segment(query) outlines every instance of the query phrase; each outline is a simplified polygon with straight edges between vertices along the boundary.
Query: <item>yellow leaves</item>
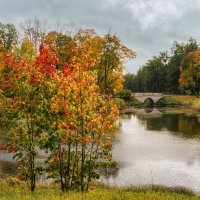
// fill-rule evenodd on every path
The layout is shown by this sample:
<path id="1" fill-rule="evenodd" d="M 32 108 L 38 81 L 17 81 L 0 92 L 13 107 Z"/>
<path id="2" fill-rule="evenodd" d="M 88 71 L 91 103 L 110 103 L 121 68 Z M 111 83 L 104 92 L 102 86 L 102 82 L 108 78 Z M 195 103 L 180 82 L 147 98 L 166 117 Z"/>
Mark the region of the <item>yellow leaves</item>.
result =
<path id="1" fill-rule="evenodd" d="M 101 140 L 108 132 L 109 134 L 115 130 L 115 122 L 117 119 L 118 112 L 116 107 L 111 100 L 105 99 L 99 92 L 99 88 L 97 85 L 97 80 L 96 73 L 89 68 L 85 67 L 80 64 L 87 63 L 88 55 L 84 55 L 84 60 L 82 63 L 74 64 L 73 71 L 69 76 L 60 78 L 55 80 L 59 82 L 58 87 L 57 93 L 52 99 L 51 106 L 51 110 L 58 113 L 63 113 L 59 123 L 59 133 L 62 134 L 62 137 L 74 139 L 78 137 L 72 134 L 75 131 L 77 131 L 78 136 L 84 144 L 92 142 L 99 143 L 103 143 L 107 141 Z M 78 58 L 74 57 L 74 61 Z M 94 133 L 96 136 L 93 138 Z M 80 57 L 78 60 L 80 61 Z M 84 126 L 82 129 L 82 125 Z"/>
<path id="2" fill-rule="evenodd" d="M 62 122 L 62 125 L 64 128 L 68 126 L 67 125 L 65 122 Z"/>
<path id="3" fill-rule="evenodd" d="M 34 64 L 36 56 L 37 55 L 36 50 L 33 43 L 29 40 L 25 38 L 25 39 L 22 40 L 21 45 L 20 47 L 15 49 L 14 51 L 14 55 L 18 58 L 23 59 L 29 64 L 31 65 Z"/>
<path id="4" fill-rule="evenodd" d="M 0 52 L 0 70 L 3 68 L 4 64 L 3 54 Z"/>
<path id="5" fill-rule="evenodd" d="M 98 151 L 107 152 L 112 149 L 112 139 L 116 128 L 115 123 L 118 117 L 118 112 L 117 108 L 107 95 L 102 95 L 97 84 L 97 77 L 98 73 L 92 67 L 96 66 L 99 61 L 100 55 L 102 48 L 102 42 L 98 36 L 90 37 L 89 32 L 85 34 L 81 33 L 77 37 L 76 45 L 71 49 L 73 53 L 71 56 L 69 61 L 70 71 L 69 75 L 65 76 L 60 72 L 56 74 L 54 81 L 56 88 L 55 92 L 52 97 L 50 103 L 51 112 L 56 116 L 56 123 L 52 123 L 52 127 L 62 140 L 62 145 L 64 146 L 70 144 L 74 149 L 76 144 L 78 148 L 84 146 L 86 152 L 90 152 L 95 154 L 97 146 L 98 147 Z M 119 67 L 117 72 L 113 75 L 108 74 L 108 78 L 112 80 L 116 78 L 119 79 L 115 82 L 111 83 L 113 88 L 121 87 L 122 79 L 121 77 L 117 78 L 119 74 L 122 75 L 121 71 L 122 67 Z M 106 154 L 105 158 L 110 158 L 110 154 Z M 104 151 L 105 149 L 109 150 Z"/>
<path id="6" fill-rule="evenodd" d="M 51 112 L 59 112 L 60 108 L 58 103 L 51 103 Z"/>
<path id="7" fill-rule="evenodd" d="M 200 71 L 200 51 L 195 51 L 188 53 L 188 54 L 183 60 L 181 64 L 180 69 L 181 74 L 179 80 L 179 88 L 182 90 L 190 89 L 195 90 L 198 92 L 199 91 L 199 87 L 200 75 L 199 77 Z"/>

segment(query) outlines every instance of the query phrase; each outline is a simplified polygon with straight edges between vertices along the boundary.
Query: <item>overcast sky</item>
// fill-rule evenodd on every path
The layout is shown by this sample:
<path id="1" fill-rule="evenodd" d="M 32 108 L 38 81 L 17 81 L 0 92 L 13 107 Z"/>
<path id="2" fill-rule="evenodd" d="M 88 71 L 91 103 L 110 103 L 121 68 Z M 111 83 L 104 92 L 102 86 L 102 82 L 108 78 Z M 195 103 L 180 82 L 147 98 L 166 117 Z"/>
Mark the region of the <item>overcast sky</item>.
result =
<path id="1" fill-rule="evenodd" d="M 12 23 L 18 25 L 28 19 L 32 19 L 37 18 L 42 20 L 47 19 L 50 24 L 54 24 L 58 21 L 64 24 L 74 23 L 78 27 L 89 28 L 93 28 L 100 34 L 105 34 L 110 30 L 118 35 L 126 46 L 127 46 L 137 52 L 137 58 L 126 64 L 126 72 L 136 72 L 138 68 L 154 55 L 156 55 L 162 51 L 169 50 L 174 40 L 175 41 L 187 41 L 191 36 L 200 41 L 200 0 L 0 0 L 0 22 L 7 23 Z"/>

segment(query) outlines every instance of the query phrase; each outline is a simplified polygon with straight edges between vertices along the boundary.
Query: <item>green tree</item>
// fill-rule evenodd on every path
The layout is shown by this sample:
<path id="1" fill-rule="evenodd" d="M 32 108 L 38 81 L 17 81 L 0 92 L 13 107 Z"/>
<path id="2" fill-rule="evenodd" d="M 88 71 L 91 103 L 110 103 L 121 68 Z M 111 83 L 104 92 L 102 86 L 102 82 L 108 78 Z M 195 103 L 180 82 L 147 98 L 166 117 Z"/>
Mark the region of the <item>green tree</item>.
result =
<path id="1" fill-rule="evenodd" d="M 24 59 L 28 64 L 34 64 L 37 54 L 36 50 L 32 42 L 26 38 L 22 40 L 20 45 L 19 47 L 14 49 L 13 54 L 14 54 L 16 58 L 20 59 Z"/>
<path id="2" fill-rule="evenodd" d="M 151 59 L 139 69 L 137 73 L 134 77 L 132 81 L 133 89 L 136 92 L 163 92 L 178 93 L 180 92 L 179 88 L 180 68 L 181 63 L 183 59 L 187 56 L 189 52 L 197 51 L 199 48 L 198 44 L 195 39 L 192 38 L 191 37 L 187 43 L 182 43 L 174 42 L 173 46 L 171 50 L 170 54 L 167 52 L 163 52 L 161 53 L 157 56 L 155 56 Z"/>
<path id="3" fill-rule="evenodd" d="M 122 90 L 118 92 L 115 96 L 119 98 L 121 98 L 125 100 L 130 100 L 132 95 L 132 94 L 131 90 L 127 89 L 122 89 Z"/>
<path id="4" fill-rule="evenodd" d="M 180 66 L 183 59 L 189 52 L 196 51 L 200 48 L 199 47 L 195 39 L 192 38 L 191 37 L 187 43 L 182 43 L 174 42 L 171 52 L 171 55 L 168 64 L 168 68 L 166 80 L 167 86 L 167 91 L 171 93 L 179 93 L 179 84 L 180 70 Z"/>
<path id="5" fill-rule="evenodd" d="M 126 73 L 128 74 L 125 74 L 124 79 L 124 89 L 128 89 L 132 91 L 133 93 L 134 91 L 134 82 L 135 76 L 134 78 L 135 75 L 130 73 Z"/>
<path id="6" fill-rule="evenodd" d="M 160 56 L 155 56 L 151 59 L 143 66 L 139 69 L 137 73 L 134 77 L 132 81 L 133 88 L 135 92 L 161 92 L 165 91 L 166 85 L 166 80 L 165 82 L 166 76 L 166 72 L 167 68 L 166 64 L 168 60 L 168 56 L 167 52 L 164 52 L 159 55 Z"/>
<path id="7" fill-rule="evenodd" d="M 18 40 L 18 36 L 17 31 L 14 25 L 12 24 L 6 24 L 0 23 L 0 44 L 4 46 L 2 47 L 6 50 L 10 50 L 16 45 L 17 45 Z"/>

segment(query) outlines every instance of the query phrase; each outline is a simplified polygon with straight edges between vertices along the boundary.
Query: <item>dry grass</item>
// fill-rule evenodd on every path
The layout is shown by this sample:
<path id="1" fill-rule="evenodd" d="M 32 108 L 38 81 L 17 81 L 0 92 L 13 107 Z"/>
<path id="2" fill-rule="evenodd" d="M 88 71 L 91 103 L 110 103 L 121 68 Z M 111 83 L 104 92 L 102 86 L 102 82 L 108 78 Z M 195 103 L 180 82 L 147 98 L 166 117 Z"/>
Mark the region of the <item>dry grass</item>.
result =
<path id="1" fill-rule="evenodd" d="M 200 111 L 200 97 L 187 95 L 169 95 L 177 101 L 181 103 L 183 106 L 194 109 Z"/>
<path id="2" fill-rule="evenodd" d="M 196 196 L 192 193 L 182 188 L 167 188 L 155 186 L 150 188 L 129 188 L 125 189 L 121 188 L 108 188 L 104 186 L 99 185 L 94 187 L 88 192 L 82 193 L 73 191 L 64 193 L 61 192 L 57 186 L 51 186 L 39 185 L 34 193 L 30 192 L 27 188 L 25 183 L 20 181 L 15 178 L 9 178 L 0 180 L 0 199 L 3 200 L 62 200 L 119 200 L 196 200 L 200 198 Z"/>

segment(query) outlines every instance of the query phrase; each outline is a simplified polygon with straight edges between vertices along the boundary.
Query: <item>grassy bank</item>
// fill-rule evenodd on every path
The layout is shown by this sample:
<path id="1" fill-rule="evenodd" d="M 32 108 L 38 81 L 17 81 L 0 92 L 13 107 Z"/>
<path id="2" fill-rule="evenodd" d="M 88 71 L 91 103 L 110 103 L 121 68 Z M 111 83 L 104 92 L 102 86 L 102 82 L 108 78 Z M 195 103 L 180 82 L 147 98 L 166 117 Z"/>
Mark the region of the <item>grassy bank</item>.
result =
<path id="1" fill-rule="evenodd" d="M 198 111 L 200 111 L 200 97 L 188 95 L 167 95 L 165 96 L 155 103 L 155 106 L 162 107 L 178 106 L 182 106 Z M 144 103 L 142 102 L 140 102 L 136 99 L 132 98 L 132 100 L 128 101 L 121 100 L 121 104 L 118 106 L 121 108 L 136 107 L 145 107 Z"/>
<path id="2" fill-rule="evenodd" d="M 200 97 L 187 95 L 169 95 L 170 98 L 173 99 L 178 102 L 183 106 L 196 110 L 200 111 Z"/>
<path id="3" fill-rule="evenodd" d="M 121 98 L 114 98 L 114 101 L 117 106 L 120 110 L 125 109 L 131 107 L 144 107 L 144 103 L 137 100 L 138 99 L 133 98 L 129 100 L 125 100 Z"/>
<path id="4" fill-rule="evenodd" d="M 157 106 L 161 106 L 165 107 L 172 106 L 179 106 L 183 104 L 172 95 L 170 96 L 165 96 L 158 100 L 155 104 Z"/>
<path id="5" fill-rule="evenodd" d="M 26 184 L 14 178 L 10 178 L 5 180 L 4 179 L 0 180 L 0 200 L 20 200 L 24 199 L 29 200 L 29 199 L 34 200 L 61 200 L 59 199 L 66 200 L 77 200 L 81 199 L 88 200 L 166 200 L 196 200 L 200 198 L 194 195 L 194 194 L 183 189 L 173 189 L 157 187 L 152 188 L 148 189 L 136 188 L 123 189 L 117 188 L 108 188 L 104 186 L 94 186 L 88 193 L 72 192 L 62 193 L 57 186 L 40 185 L 34 193 L 32 193 L 27 189 Z"/>

